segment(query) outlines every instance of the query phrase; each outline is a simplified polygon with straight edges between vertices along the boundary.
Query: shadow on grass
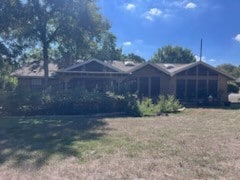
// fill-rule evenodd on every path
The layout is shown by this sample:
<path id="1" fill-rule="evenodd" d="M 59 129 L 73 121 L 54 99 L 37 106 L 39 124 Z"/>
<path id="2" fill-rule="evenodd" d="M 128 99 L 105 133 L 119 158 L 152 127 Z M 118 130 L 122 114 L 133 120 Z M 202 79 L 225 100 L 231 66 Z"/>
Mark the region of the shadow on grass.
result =
<path id="1" fill-rule="evenodd" d="M 74 145 L 75 142 L 87 142 L 93 140 L 97 140 L 103 136 L 106 130 L 106 123 L 103 119 L 95 117 L 60 116 L 58 117 L 42 117 L 25 117 L 3 118 L 0 119 L 0 164 L 11 161 L 12 165 L 15 167 L 20 167 L 25 164 L 28 163 L 37 168 L 41 167 L 54 155 L 59 155 L 64 157 L 73 156 L 81 157 L 81 148 L 76 148 Z"/>

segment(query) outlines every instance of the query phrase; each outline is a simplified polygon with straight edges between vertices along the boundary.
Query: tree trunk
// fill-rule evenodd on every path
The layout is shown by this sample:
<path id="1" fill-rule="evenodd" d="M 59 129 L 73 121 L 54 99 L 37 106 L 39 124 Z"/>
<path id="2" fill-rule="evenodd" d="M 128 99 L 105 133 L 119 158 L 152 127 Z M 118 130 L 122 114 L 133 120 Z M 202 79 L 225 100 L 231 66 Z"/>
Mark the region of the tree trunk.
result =
<path id="1" fill-rule="evenodd" d="M 44 42 L 46 43 L 43 43 L 43 57 L 44 65 L 43 63 L 44 69 L 44 89 L 45 91 L 48 87 L 49 71 L 48 66 L 49 62 L 48 55 L 48 45 L 49 47 L 48 43 Z"/>

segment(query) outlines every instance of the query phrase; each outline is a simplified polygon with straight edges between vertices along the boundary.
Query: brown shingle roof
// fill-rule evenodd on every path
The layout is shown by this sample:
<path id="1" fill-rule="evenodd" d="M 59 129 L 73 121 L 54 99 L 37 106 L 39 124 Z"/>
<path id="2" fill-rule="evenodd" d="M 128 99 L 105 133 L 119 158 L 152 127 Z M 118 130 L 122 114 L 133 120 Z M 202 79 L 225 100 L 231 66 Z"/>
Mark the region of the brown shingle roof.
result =
<path id="1" fill-rule="evenodd" d="M 11 74 L 12 76 L 21 77 L 44 77 L 43 61 L 35 61 L 30 63 L 29 63 L 18 69 L 12 73 Z M 49 77 L 52 77 L 58 69 L 58 67 L 57 65 L 53 63 L 49 63 L 48 68 L 49 66 Z"/>
<path id="2" fill-rule="evenodd" d="M 135 64 L 131 66 L 127 66 L 123 63 L 125 62 L 119 61 L 112 61 L 111 64 L 113 66 L 116 68 L 117 68 L 124 72 L 130 72 L 136 67 L 142 64 L 143 63 L 133 63 Z"/>
<path id="3" fill-rule="evenodd" d="M 52 63 L 49 63 L 49 76 L 51 77 L 57 72 L 69 72 L 69 70 L 73 68 L 93 61 L 97 61 L 99 63 L 106 65 L 106 66 L 117 70 L 119 72 L 117 73 L 122 73 L 126 74 L 142 68 L 149 64 L 157 68 L 167 74 L 171 76 L 173 76 L 180 72 L 184 71 L 200 64 L 201 64 L 229 78 L 230 79 L 234 80 L 234 78 L 227 74 L 218 70 L 214 67 L 207 64 L 203 62 L 197 62 L 186 64 L 174 64 L 154 63 L 148 63 L 150 62 L 142 63 L 136 63 L 132 64 L 129 66 L 125 65 L 124 62 L 120 61 L 111 61 L 105 62 L 107 63 L 94 59 L 91 60 L 80 63 L 79 63 L 68 68 L 61 70 L 59 70 L 57 65 Z M 35 61 L 33 62 L 28 64 L 17 70 L 11 74 L 12 76 L 23 77 L 44 77 L 43 61 Z"/>

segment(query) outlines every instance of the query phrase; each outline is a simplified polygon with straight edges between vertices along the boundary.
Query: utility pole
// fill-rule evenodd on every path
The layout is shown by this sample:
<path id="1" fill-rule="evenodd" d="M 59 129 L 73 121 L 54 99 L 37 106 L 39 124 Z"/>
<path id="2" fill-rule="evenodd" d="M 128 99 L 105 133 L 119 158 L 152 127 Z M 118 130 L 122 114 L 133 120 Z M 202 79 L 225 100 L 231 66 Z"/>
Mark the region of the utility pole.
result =
<path id="1" fill-rule="evenodd" d="M 202 61 L 202 40 L 201 38 L 200 49 L 200 61 Z"/>

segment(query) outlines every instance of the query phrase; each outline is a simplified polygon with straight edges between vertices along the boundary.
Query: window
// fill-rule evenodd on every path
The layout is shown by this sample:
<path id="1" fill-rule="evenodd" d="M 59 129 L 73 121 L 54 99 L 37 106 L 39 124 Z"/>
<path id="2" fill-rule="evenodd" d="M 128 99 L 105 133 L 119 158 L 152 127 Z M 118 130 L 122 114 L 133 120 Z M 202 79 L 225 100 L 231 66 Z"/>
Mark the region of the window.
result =
<path id="1" fill-rule="evenodd" d="M 32 86 L 41 86 L 42 84 L 42 79 L 32 79 L 32 83 L 31 81 Z"/>
<path id="2" fill-rule="evenodd" d="M 146 96 L 144 97 L 148 96 L 148 77 L 141 77 L 140 80 L 139 95 L 142 96 Z"/>
<path id="3" fill-rule="evenodd" d="M 198 83 L 198 98 L 207 98 L 208 97 L 207 92 L 207 81 L 205 80 L 199 80 Z"/>
<path id="4" fill-rule="evenodd" d="M 41 90 L 42 84 L 42 79 L 32 79 L 31 82 L 31 89 L 36 90 Z"/>
<path id="5" fill-rule="evenodd" d="M 208 84 L 209 82 L 209 93 L 208 94 L 212 96 L 214 97 L 212 98 L 217 98 L 218 92 L 217 94 L 218 85 L 218 81 L 216 80 L 209 80 Z"/>
<path id="6" fill-rule="evenodd" d="M 126 83 L 130 86 L 129 87 L 131 93 L 136 93 L 137 91 L 137 78 L 135 78 L 130 81 Z"/>
<path id="7" fill-rule="evenodd" d="M 160 92 L 160 77 L 152 77 L 151 80 L 151 96 L 155 97 L 159 96 Z"/>
<path id="8" fill-rule="evenodd" d="M 177 88 L 176 92 L 177 98 L 182 99 L 184 99 L 185 95 L 185 80 L 181 79 L 177 80 L 177 85 L 176 90 Z"/>
<path id="9" fill-rule="evenodd" d="M 196 97 L 196 80 L 188 80 L 187 83 L 187 97 L 190 99 L 192 99 Z"/>

